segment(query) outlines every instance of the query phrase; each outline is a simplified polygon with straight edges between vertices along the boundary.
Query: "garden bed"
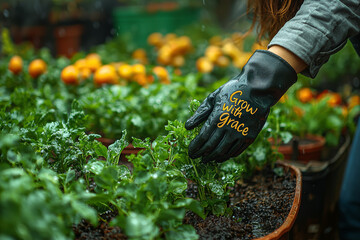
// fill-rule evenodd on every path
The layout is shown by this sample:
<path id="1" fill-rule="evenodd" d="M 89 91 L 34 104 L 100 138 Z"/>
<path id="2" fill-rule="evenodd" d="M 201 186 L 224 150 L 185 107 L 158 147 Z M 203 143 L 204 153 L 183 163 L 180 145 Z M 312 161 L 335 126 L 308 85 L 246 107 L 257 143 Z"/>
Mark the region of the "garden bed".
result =
<path id="1" fill-rule="evenodd" d="M 266 168 L 261 171 L 257 171 L 252 178 L 243 181 L 239 181 L 231 191 L 229 204 L 232 210 L 231 216 L 217 216 L 210 214 L 204 219 L 189 210 L 186 214 L 183 223 L 192 225 L 201 239 L 253 239 L 265 236 L 273 232 L 281 227 L 287 219 L 289 212 L 293 211 L 292 206 L 296 201 L 294 200 L 297 189 L 297 183 L 299 181 L 292 171 L 286 170 L 282 174 L 278 174 L 269 168 Z M 102 220 L 97 227 L 92 226 L 89 222 L 83 220 L 80 224 L 74 226 L 75 239 L 128 239 L 120 227 L 110 227 L 109 223 L 117 214 L 111 211 L 107 211 L 100 216 Z M 197 189 L 195 184 L 190 184 L 187 192 L 188 196 L 192 197 L 196 196 Z M 296 216 L 297 210 L 294 211 Z"/>

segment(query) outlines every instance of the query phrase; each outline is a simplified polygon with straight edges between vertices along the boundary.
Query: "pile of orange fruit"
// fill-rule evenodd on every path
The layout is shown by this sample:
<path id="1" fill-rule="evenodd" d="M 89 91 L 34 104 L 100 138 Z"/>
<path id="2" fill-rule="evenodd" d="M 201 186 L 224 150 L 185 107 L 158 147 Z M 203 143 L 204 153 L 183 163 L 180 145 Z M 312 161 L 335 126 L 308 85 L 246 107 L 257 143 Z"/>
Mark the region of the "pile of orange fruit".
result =
<path id="1" fill-rule="evenodd" d="M 162 65 L 175 67 L 176 68 L 182 67 L 185 63 L 185 56 L 193 50 L 192 40 L 187 36 L 178 36 L 173 33 L 169 33 L 163 36 L 160 32 L 156 32 L 149 35 L 147 39 L 148 44 L 156 48 L 157 56 L 157 62 Z"/>
<path id="2" fill-rule="evenodd" d="M 170 76 L 166 68 L 161 66 L 156 66 L 151 69 L 151 73 L 149 73 L 143 63 L 138 63 L 130 64 L 122 62 L 115 62 L 103 65 L 101 58 L 97 53 L 90 53 L 84 58 L 77 60 L 75 63 L 64 68 L 61 73 L 61 78 L 64 83 L 67 84 L 77 85 L 82 81 L 93 76 L 94 85 L 100 86 L 106 84 L 125 84 L 132 81 L 136 82 L 142 86 L 145 86 L 154 82 L 154 77 L 156 76 L 160 82 L 166 84 L 170 83 Z"/>
<path id="3" fill-rule="evenodd" d="M 47 68 L 47 64 L 41 59 L 34 59 L 29 63 L 28 70 L 29 75 L 33 78 L 37 78 L 46 72 Z M 23 61 L 21 57 L 16 55 L 10 59 L 8 66 L 8 69 L 15 75 L 16 75 L 20 74 L 23 70 Z"/>
<path id="4" fill-rule="evenodd" d="M 199 72 L 207 73 L 212 72 L 215 66 L 223 67 L 227 67 L 231 62 L 236 68 L 241 68 L 244 66 L 255 50 L 267 48 L 267 43 L 265 41 L 253 44 L 250 52 L 244 50 L 244 43 L 245 35 L 241 35 L 240 33 L 234 33 L 229 37 L 224 39 L 220 36 L 216 36 L 212 37 L 209 41 L 209 46 L 205 49 L 204 56 L 197 59 L 196 66 Z"/>

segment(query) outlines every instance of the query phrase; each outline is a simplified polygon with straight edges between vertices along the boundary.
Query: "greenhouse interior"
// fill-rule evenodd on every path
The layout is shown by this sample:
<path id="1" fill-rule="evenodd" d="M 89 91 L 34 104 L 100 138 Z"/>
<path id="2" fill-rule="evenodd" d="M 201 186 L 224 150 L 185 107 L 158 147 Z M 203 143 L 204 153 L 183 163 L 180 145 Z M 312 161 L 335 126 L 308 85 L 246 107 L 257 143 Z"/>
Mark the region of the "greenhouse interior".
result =
<path id="1" fill-rule="evenodd" d="M 143 240 L 162 239 L 172 240 L 221 239 L 360 240 L 360 189 L 357 185 L 360 172 L 360 91 L 360 9 L 358 0 L 336 1 L 279 0 L 242 0 L 0 0 L 0 240 L 131 239 Z"/>

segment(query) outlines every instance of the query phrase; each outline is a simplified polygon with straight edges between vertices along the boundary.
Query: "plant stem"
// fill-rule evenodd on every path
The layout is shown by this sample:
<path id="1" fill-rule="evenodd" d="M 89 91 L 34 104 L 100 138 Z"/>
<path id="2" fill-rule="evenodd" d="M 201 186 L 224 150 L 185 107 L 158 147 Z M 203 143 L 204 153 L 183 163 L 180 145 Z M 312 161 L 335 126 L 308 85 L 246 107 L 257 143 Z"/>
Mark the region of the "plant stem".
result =
<path id="1" fill-rule="evenodd" d="M 200 184 L 200 181 L 197 181 L 198 188 L 200 200 L 206 200 L 205 195 L 205 191 L 204 187 Z M 197 171 L 197 169 L 192 159 L 190 158 L 191 163 L 195 172 L 196 178 L 199 179 L 200 179 L 199 175 Z"/>

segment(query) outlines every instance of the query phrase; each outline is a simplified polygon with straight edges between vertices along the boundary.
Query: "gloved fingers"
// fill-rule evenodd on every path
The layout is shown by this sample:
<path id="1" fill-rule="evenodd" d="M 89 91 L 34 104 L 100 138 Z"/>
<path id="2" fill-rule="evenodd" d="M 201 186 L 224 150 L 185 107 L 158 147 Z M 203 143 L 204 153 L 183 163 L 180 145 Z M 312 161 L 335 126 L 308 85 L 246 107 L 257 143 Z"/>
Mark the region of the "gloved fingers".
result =
<path id="1" fill-rule="evenodd" d="M 188 149 L 188 153 L 190 157 L 194 159 L 195 158 L 193 154 L 197 153 L 206 142 L 214 135 L 214 137 L 218 137 L 218 135 L 223 131 L 218 130 L 217 126 L 214 124 L 210 124 L 209 121 L 206 121 L 206 122 L 202 127 L 199 134 L 190 142 Z"/>
<path id="2" fill-rule="evenodd" d="M 249 145 L 249 144 L 243 141 L 241 141 L 242 143 L 235 144 L 229 151 L 229 154 L 230 158 L 239 156 Z"/>
<path id="3" fill-rule="evenodd" d="M 228 156 L 228 152 L 233 146 L 237 141 L 235 140 L 231 142 L 229 142 L 229 138 L 230 138 L 226 133 L 220 142 L 214 149 L 211 153 L 207 155 L 202 158 L 202 162 L 205 163 L 212 161 L 222 162 L 227 160 L 231 157 Z"/>
<path id="4" fill-rule="evenodd" d="M 190 130 L 194 128 L 200 124 L 202 122 L 208 118 L 212 111 L 215 103 L 215 98 L 220 90 L 220 88 L 218 89 L 212 93 L 207 97 L 205 99 L 193 115 L 187 120 L 185 124 L 185 128 L 188 130 Z"/>
<path id="5" fill-rule="evenodd" d="M 193 152 L 191 152 L 191 158 L 197 158 L 202 156 L 207 155 L 213 151 L 215 147 L 217 147 L 220 142 L 223 138 L 225 134 L 225 132 L 219 129 L 215 131 L 214 131 L 208 140 L 203 145 L 199 145 L 200 147 L 197 151 Z M 189 154 L 190 156 L 190 152 L 189 150 Z"/>

